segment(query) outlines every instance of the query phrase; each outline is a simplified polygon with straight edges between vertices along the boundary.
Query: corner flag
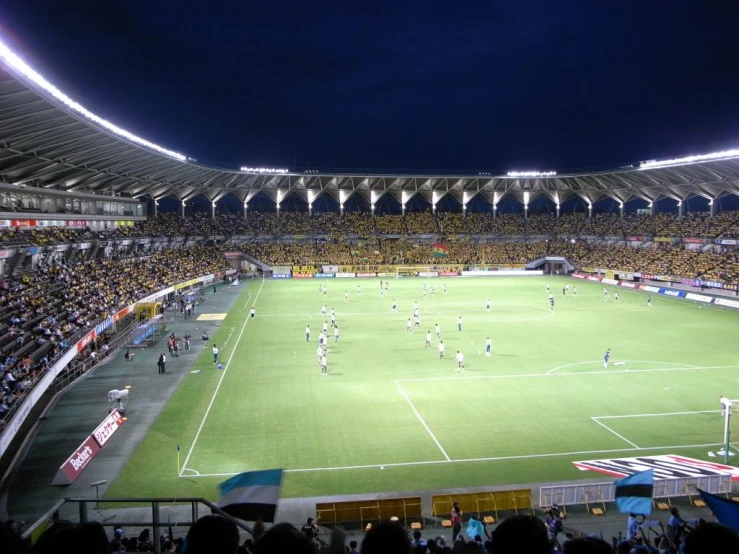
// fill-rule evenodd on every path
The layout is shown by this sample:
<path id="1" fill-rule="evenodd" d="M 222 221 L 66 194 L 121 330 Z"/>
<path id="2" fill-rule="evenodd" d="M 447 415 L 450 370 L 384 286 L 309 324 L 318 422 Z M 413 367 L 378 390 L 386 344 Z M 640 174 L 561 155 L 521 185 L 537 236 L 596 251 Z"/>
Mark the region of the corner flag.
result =
<path id="1" fill-rule="evenodd" d="M 221 498 L 214 504 L 233 517 L 248 521 L 255 521 L 260 517 L 266 522 L 274 522 L 277 503 L 280 496 L 280 489 L 283 469 L 241 473 L 219 484 Z"/>
<path id="2" fill-rule="evenodd" d="M 631 513 L 645 515 L 651 514 L 652 508 L 652 497 L 654 485 L 654 471 L 651 469 L 625 477 L 615 482 L 615 499 L 620 513 Z"/>
<path id="3" fill-rule="evenodd" d="M 698 491 L 720 524 L 730 527 L 734 532 L 739 532 L 739 502 L 735 501 L 709 493 L 699 489 Z"/>

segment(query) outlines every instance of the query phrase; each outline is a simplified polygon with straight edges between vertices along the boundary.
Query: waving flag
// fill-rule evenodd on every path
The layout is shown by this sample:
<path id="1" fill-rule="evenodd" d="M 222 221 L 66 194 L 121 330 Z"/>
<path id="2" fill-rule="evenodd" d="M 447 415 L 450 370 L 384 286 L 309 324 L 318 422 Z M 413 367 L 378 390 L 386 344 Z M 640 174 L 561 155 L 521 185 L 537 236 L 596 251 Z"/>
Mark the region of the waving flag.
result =
<path id="1" fill-rule="evenodd" d="M 248 521 L 255 521 L 260 517 L 266 522 L 273 522 L 279 497 L 283 470 L 279 469 L 241 473 L 219 484 L 221 498 L 214 504 L 233 517 Z"/>
<path id="2" fill-rule="evenodd" d="M 654 472 L 652 468 L 626 477 L 615 482 L 615 499 L 620 513 L 631 513 L 643 515 L 647 515 L 651 514 L 652 506 L 652 499 L 654 484 Z"/>
<path id="3" fill-rule="evenodd" d="M 448 257 L 448 253 L 449 249 L 446 245 L 438 242 L 434 244 L 433 249 L 434 257 L 439 258 L 444 258 Z"/>
<path id="4" fill-rule="evenodd" d="M 698 489 L 698 491 L 718 521 L 720 523 L 730 528 L 736 532 L 739 532 L 739 502 L 734 501 L 729 499 L 706 492 L 702 490 Z"/>

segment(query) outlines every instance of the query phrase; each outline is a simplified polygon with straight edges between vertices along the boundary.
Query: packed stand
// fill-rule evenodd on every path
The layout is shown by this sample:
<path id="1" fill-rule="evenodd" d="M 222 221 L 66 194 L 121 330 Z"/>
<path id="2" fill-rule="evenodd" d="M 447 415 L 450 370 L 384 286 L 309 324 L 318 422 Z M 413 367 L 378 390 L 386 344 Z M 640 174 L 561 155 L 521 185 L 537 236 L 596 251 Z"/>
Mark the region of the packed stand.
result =
<path id="1" fill-rule="evenodd" d="M 406 235 L 407 233 L 406 227 L 404 221 L 404 216 L 400 215 L 382 215 L 374 217 L 377 233 L 381 235 Z"/>
<path id="2" fill-rule="evenodd" d="M 144 221 L 137 221 L 135 225 L 135 229 L 140 236 L 155 237 L 165 237 L 184 236 L 187 232 L 188 226 L 178 213 L 171 212 L 169 213 L 161 213 Z"/>
<path id="3" fill-rule="evenodd" d="M 531 214 L 526 221 L 526 230 L 528 235 L 545 236 L 555 236 L 557 229 L 557 219 L 555 214 Z"/>
<path id="4" fill-rule="evenodd" d="M 333 212 L 314 212 L 310 222 L 313 235 L 319 235 L 342 236 L 347 233 L 342 216 L 340 214 Z"/>
<path id="5" fill-rule="evenodd" d="M 312 227 L 309 214 L 302 212 L 283 212 L 279 215 L 281 232 L 283 236 L 304 236 L 312 234 Z"/>
<path id="6" fill-rule="evenodd" d="M 368 237 L 375 234 L 375 218 L 370 214 L 366 212 L 352 211 L 354 212 L 345 212 L 343 218 L 346 228 L 347 234 L 362 237 Z"/>
<path id="7" fill-rule="evenodd" d="M 242 214 L 230 214 L 219 215 L 220 223 L 227 235 L 251 235 L 251 230 L 247 221 Z"/>
<path id="8" fill-rule="evenodd" d="M 464 217 L 462 213 L 454 212 L 437 212 L 436 216 L 437 218 L 439 228 L 439 232 L 444 235 L 459 235 L 466 233 Z"/>
<path id="9" fill-rule="evenodd" d="M 254 235 L 259 236 L 279 236 L 280 232 L 280 223 L 276 213 L 260 212 L 253 211 L 255 212 L 249 212 L 247 217 L 249 225 Z"/>
<path id="10" fill-rule="evenodd" d="M 149 257 L 132 261 L 104 259 L 82 260 L 69 266 L 61 262 L 42 266 L 32 275 L 6 279 L 0 283 L 0 366 L 4 375 L 1 412 L 7 415 L 55 359 L 83 333 L 100 321 L 148 294 L 196 276 L 205 275 L 230 268 L 220 249 L 195 247 L 186 249 L 162 251 Z"/>
<path id="11" fill-rule="evenodd" d="M 438 230 L 437 229 L 436 222 L 430 209 L 417 212 L 407 212 L 405 216 L 405 223 L 409 235 L 425 235 L 436 234 Z"/>
<path id="12" fill-rule="evenodd" d="M 472 235 L 503 235 L 503 224 L 500 218 L 494 218 L 492 213 L 479 213 L 475 212 L 473 213 L 467 213 L 465 217 L 465 223 L 468 233 Z"/>

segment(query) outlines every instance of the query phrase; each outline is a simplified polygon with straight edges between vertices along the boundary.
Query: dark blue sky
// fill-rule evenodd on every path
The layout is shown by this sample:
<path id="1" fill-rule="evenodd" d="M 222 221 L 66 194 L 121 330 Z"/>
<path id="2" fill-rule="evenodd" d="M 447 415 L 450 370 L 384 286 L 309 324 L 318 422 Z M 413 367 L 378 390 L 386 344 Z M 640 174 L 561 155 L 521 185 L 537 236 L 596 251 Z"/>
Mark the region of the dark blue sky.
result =
<path id="1" fill-rule="evenodd" d="M 288 167 L 429 170 L 575 169 L 614 166 L 645 159 L 739 147 L 739 6 L 737 2 L 619 1 L 353 2 L 330 3 L 166 0 L 111 2 L 80 0 L 4 0 L 0 6 L 1 33 L 47 78 L 95 112 L 144 137 L 208 163 L 231 167 L 243 164 Z"/>

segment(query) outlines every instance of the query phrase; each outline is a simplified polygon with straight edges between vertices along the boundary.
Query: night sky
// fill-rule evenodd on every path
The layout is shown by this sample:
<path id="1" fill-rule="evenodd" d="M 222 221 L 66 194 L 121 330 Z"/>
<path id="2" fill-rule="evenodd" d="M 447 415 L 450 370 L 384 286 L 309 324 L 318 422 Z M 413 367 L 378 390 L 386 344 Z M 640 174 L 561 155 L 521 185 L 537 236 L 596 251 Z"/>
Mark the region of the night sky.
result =
<path id="1" fill-rule="evenodd" d="M 108 2 L 43 0 L 4 0 L 0 6 L 0 33 L 54 84 L 95 112 L 141 136 L 194 157 L 202 162 L 229 168 L 242 165 L 330 169 L 430 171 L 489 171 L 517 169 L 590 169 L 617 166 L 641 160 L 739 147 L 739 2 L 622 1 L 390 2 L 293 3 L 240 1 L 234 2 L 169 0 Z"/>

